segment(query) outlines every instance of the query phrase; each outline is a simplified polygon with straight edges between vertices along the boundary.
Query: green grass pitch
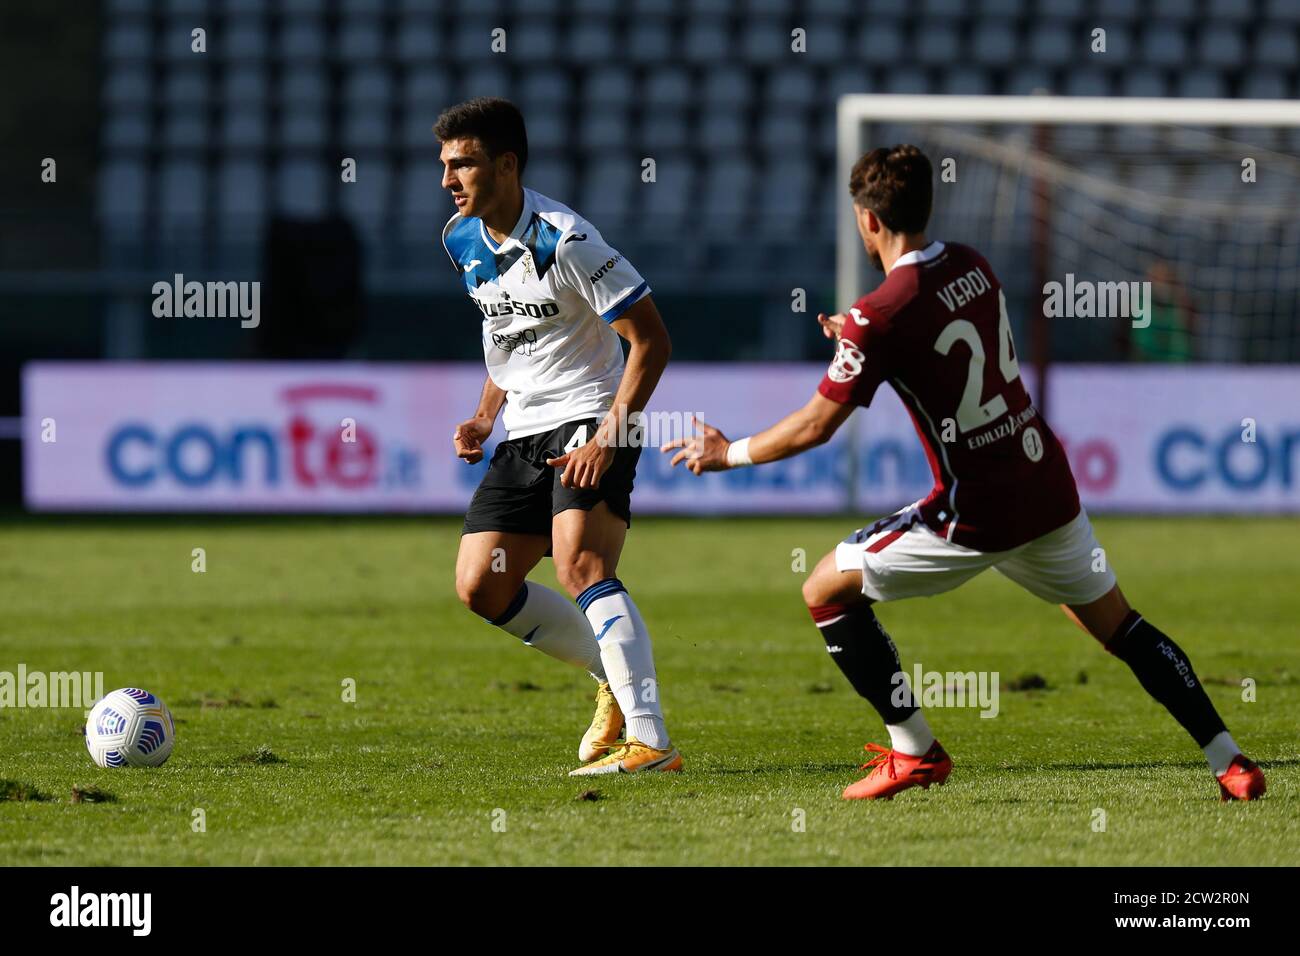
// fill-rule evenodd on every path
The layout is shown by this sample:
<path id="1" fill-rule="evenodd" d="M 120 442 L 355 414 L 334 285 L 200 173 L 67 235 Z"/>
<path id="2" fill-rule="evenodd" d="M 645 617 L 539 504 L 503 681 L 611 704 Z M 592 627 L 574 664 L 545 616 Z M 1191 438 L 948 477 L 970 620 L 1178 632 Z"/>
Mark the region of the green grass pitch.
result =
<path id="1" fill-rule="evenodd" d="M 1128 670 L 1053 609 L 991 572 L 949 595 L 885 606 L 879 615 L 898 643 L 905 669 L 998 671 L 1002 684 L 999 716 L 982 720 L 976 709 L 930 709 L 929 720 L 956 763 L 948 785 L 878 803 L 840 801 L 869 741 L 884 741 L 883 727 L 837 672 L 801 603 L 793 549 L 806 549 L 808 568 L 854 526 L 853 520 L 636 520 L 619 571 L 652 628 L 668 725 L 685 758 L 684 774 L 571 780 L 577 742 L 590 716 L 590 680 L 483 623 L 458 604 L 451 583 L 460 522 L 453 519 L 10 519 L 0 524 L 0 670 L 103 670 L 106 689 L 137 684 L 161 694 L 179 720 L 177 750 L 161 769 L 101 771 L 85 753 L 79 709 L 0 709 L 0 813 L 0 861 L 15 864 L 1114 864 L 1271 865 L 1300 863 L 1300 563 L 1297 519 L 1103 519 L 1096 526 L 1130 602 L 1184 646 L 1237 739 L 1268 773 L 1269 795 L 1255 804 L 1222 804 L 1198 748 L 1141 690 Z M 1012 692 L 1009 681 L 1038 674 L 1047 688 Z M 72 801 L 74 787 L 108 792 L 110 802 Z M 191 571 L 191 550 L 205 548 L 207 572 Z M 1257 701 L 1242 701 L 1241 679 L 1255 680 Z M 346 678 L 356 680 L 356 702 L 342 700 Z M 549 560 L 533 576 L 555 586 Z"/>

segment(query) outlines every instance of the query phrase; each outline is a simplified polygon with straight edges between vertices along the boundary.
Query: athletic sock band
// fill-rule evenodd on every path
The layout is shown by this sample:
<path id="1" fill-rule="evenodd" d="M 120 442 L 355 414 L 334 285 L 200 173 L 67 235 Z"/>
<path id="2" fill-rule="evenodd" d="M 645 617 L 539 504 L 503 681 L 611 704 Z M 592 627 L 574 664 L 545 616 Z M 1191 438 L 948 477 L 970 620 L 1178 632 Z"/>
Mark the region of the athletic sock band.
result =
<path id="1" fill-rule="evenodd" d="M 517 615 L 527 601 L 528 593 L 528 586 L 525 582 L 502 614 L 496 618 L 487 620 L 490 624 L 500 627 L 506 624 Z"/>
<path id="2" fill-rule="evenodd" d="M 580 609 L 585 613 L 591 603 L 600 598 L 619 592 L 626 592 L 626 588 L 618 578 L 612 577 L 601 580 L 583 591 L 577 596 L 576 601 Z"/>

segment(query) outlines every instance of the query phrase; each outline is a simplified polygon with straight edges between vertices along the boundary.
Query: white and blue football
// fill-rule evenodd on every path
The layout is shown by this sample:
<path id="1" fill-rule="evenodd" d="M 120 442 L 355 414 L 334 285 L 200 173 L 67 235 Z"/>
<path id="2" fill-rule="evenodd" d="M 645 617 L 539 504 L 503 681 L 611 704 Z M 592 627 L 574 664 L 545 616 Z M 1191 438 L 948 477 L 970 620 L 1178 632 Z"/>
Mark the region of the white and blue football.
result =
<path id="1" fill-rule="evenodd" d="M 137 688 L 124 688 L 110 692 L 91 709 L 85 728 L 86 744 L 92 759 L 99 766 L 109 768 L 128 766 L 159 766 L 167 760 L 173 748 L 175 737 L 174 721 L 170 712 L 162 700 L 150 692 Z"/>

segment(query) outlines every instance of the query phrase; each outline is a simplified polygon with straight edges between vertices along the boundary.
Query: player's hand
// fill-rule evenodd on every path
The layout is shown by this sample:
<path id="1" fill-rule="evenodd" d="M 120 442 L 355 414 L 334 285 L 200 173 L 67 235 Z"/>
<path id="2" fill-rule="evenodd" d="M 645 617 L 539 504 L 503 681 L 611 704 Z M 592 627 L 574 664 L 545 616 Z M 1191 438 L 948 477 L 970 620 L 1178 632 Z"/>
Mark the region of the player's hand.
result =
<path id="1" fill-rule="evenodd" d="M 481 443 L 491 435 L 494 422 L 486 417 L 475 417 L 459 424 L 452 435 L 456 455 L 471 464 L 479 462 L 485 455 Z"/>
<path id="2" fill-rule="evenodd" d="M 824 313 L 819 313 L 817 319 L 825 337 L 832 340 L 838 340 L 842 331 L 846 316 L 839 313 L 828 315 Z"/>
<path id="3" fill-rule="evenodd" d="M 670 462 L 670 466 L 674 466 L 685 460 L 687 469 L 698 475 L 706 471 L 721 471 L 730 467 L 727 463 L 727 450 L 731 443 L 719 430 L 692 416 L 692 424 L 698 432 L 696 436 L 670 440 L 661 446 L 660 451 L 664 453 L 680 449 Z"/>
<path id="4" fill-rule="evenodd" d="M 587 489 L 596 489 L 605 473 L 613 463 L 615 452 L 615 447 L 602 439 L 598 434 L 583 445 L 545 462 L 549 466 L 563 469 L 560 476 L 561 485 L 568 488 Z"/>

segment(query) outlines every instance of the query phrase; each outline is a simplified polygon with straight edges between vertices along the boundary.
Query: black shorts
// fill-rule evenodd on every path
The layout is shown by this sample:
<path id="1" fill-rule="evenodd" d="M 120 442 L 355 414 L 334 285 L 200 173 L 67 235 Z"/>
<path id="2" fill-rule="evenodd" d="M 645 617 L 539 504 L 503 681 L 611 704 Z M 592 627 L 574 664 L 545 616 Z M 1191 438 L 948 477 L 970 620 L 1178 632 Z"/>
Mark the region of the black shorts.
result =
<path id="1" fill-rule="evenodd" d="M 546 465 L 546 460 L 559 457 L 578 429 L 585 427 L 588 439 L 593 436 L 600 420 L 587 419 L 567 423 L 551 431 L 502 442 L 496 446 L 488 471 L 475 492 L 466 515 L 462 534 L 493 531 L 551 536 L 552 516 L 574 508 L 589 511 L 603 500 L 612 513 L 623 519 L 630 527 L 630 497 L 641 447 L 617 447 L 613 462 L 596 489 L 565 488 L 560 481 L 563 469 Z"/>

